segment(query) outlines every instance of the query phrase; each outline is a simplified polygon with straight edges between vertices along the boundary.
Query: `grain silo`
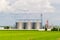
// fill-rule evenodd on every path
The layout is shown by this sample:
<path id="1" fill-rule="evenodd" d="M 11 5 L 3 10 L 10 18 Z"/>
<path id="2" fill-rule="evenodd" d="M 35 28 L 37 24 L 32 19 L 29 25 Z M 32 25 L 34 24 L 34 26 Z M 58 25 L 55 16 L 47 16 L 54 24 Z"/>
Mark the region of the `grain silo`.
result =
<path id="1" fill-rule="evenodd" d="M 21 30 L 25 29 L 29 30 L 36 29 L 40 29 L 41 25 L 41 21 L 38 19 L 23 19 L 17 22 L 16 23 L 16 28 Z"/>

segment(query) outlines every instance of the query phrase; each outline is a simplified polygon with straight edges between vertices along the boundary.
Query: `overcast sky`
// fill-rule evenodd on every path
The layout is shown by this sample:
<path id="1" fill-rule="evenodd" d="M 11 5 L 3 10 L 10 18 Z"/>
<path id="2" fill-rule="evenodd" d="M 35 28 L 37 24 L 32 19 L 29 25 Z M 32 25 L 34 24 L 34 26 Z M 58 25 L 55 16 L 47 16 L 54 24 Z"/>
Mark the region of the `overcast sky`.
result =
<path id="1" fill-rule="evenodd" d="M 60 25 L 60 0 L 0 0 L 0 25 L 11 25 L 9 26 L 15 25 L 15 22 L 18 21 L 20 20 L 18 19 L 40 19 L 40 15 L 42 12 L 43 16 L 43 21 L 44 23 L 42 24 L 45 24 L 47 19 L 48 21 L 49 19 L 49 24 L 52 25 L 52 24 L 55 25 Z"/>

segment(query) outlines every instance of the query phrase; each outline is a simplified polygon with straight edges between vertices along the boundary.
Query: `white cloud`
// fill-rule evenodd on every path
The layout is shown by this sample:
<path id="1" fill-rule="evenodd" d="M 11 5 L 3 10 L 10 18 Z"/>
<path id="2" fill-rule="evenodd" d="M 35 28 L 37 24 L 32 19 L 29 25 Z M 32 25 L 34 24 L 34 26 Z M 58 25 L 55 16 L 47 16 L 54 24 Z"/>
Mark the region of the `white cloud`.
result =
<path id="1" fill-rule="evenodd" d="M 54 11 L 54 7 L 52 7 L 49 0 L 0 0 L 0 12 L 9 12 L 16 13 L 14 12 L 23 13 L 34 13 L 47 12 L 53 12 Z"/>

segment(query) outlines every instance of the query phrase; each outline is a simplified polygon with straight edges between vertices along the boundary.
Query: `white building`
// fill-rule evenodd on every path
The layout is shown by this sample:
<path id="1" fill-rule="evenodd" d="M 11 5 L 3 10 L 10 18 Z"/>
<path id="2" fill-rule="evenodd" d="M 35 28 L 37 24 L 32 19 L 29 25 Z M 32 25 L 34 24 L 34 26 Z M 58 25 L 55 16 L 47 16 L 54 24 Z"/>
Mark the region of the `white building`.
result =
<path id="1" fill-rule="evenodd" d="M 0 30 L 3 29 L 5 28 L 0 26 Z"/>
<path id="2" fill-rule="evenodd" d="M 25 29 L 29 30 L 36 29 L 40 29 L 41 25 L 41 21 L 37 19 L 37 20 L 34 19 L 33 21 L 29 19 L 30 20 L 24 20 L 26 19 L 22 20 L 18 21 L 20 22 L 16 22 L 16 28 L 18 29 L 22 29 L 20 30 Z"/>

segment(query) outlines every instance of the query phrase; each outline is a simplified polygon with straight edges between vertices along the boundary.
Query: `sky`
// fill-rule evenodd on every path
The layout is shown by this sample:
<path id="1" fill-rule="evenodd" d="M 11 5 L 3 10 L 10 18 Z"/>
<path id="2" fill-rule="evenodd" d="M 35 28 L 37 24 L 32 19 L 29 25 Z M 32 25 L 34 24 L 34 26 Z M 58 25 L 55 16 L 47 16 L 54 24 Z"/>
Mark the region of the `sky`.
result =
<path id="1" fill-rule="evenodd" d="M 8 26 L 6 25 L 10 26 L 14 26 L 16 22 L 20 20 L 21 19 L 40 19 L 41 17 L 41 12 L 43 15 L 43 26 L 46 22 L 47 19 L 49 21 L 49 25 L 60 25 L 60 0 L 0 0 L 0 26 Z"/>

